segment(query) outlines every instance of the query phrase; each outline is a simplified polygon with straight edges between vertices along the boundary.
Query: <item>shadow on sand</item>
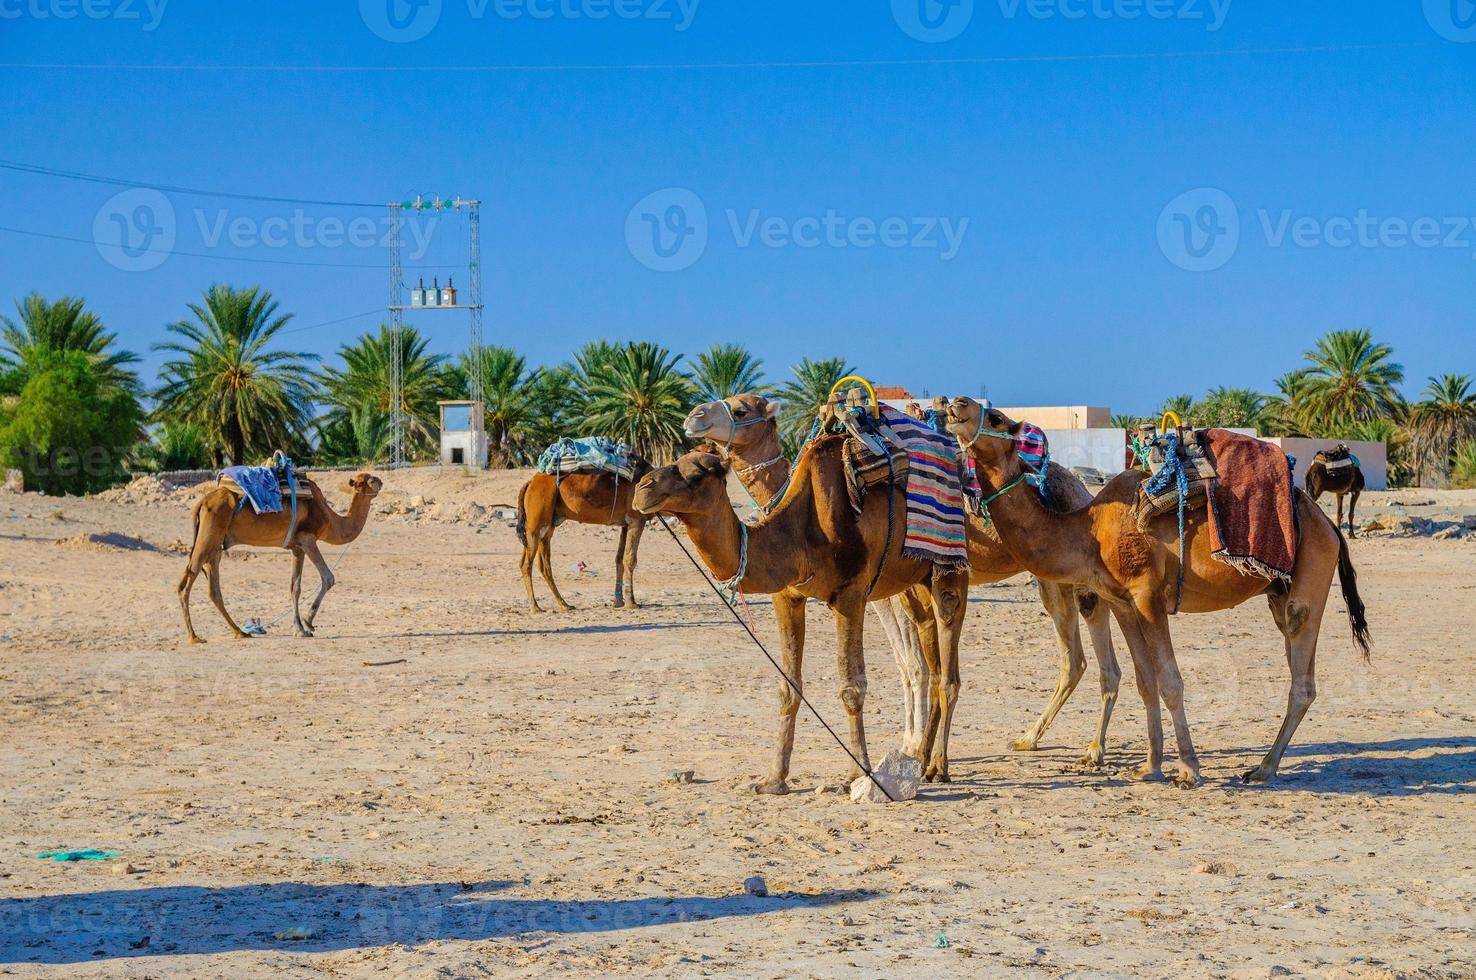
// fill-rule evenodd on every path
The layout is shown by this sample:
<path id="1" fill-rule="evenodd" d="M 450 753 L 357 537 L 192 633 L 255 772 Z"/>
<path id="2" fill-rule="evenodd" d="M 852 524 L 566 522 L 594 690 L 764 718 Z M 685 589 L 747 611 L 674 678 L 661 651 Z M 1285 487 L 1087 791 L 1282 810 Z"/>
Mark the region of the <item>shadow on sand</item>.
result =
<path id="1" fill-rule="evenodd" d="M 827 907 L 876 897 L 874 892 L 850 890 L 814 895 L 775 894 L 763 899 L 744 895 L 562 901 L 498 898 L 491 894 L 512 886 L 511 882 L 493 881 L 469 885 L 446 883 L 399 885 L 277 883 L 216 888 L 185 886 L 87 892 L 0 900 L 0 963 L 77 963 L 116 958 L 210 954 L 250 950 L 323 952 L 397 944 L 411 946 L 438 940 L 482 940 L 526 934 L 561 934 L 626 930 L 666 924 Z M 276 932 L 295 927 L 308 929 L 313 937 L 297 941 L 275 939 Z"/>

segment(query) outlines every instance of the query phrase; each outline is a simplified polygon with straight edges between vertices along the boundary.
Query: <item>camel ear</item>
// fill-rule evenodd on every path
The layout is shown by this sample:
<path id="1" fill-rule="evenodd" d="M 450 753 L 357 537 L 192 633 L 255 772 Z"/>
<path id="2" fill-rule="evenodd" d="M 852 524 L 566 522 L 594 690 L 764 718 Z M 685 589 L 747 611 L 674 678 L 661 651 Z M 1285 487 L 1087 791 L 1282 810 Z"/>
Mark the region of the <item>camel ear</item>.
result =
<path id="1" fill-rule="evenodd" d="M 766 403 L 765 412 L 766 417 L 771 419 L 776 417 L 778 409 L 777 403 L 771 401 Z"/>
<path id="2" fill-rule="evenodd" d="M 706 454 L 699 457 L 696 461 L 696 468 L 701 475 L 725 476 L 727 471 L 722 459 L 718 455 Z"/>

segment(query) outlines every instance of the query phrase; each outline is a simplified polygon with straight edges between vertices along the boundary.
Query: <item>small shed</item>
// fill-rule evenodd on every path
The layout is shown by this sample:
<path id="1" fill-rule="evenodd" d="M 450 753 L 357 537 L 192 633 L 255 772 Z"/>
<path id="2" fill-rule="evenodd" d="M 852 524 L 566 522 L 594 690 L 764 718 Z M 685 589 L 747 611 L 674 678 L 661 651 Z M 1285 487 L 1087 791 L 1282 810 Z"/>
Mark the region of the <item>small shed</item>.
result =
<path id="1" fill-rule="evenodd" d="M 442 465 L 461 465 L 478 468 L 486 468 L 488 460 L 488 441 L 484 425 L 484 413 L 482 403 L 477 400 L 438 401 L 440 412 L 440 461 Z"/>

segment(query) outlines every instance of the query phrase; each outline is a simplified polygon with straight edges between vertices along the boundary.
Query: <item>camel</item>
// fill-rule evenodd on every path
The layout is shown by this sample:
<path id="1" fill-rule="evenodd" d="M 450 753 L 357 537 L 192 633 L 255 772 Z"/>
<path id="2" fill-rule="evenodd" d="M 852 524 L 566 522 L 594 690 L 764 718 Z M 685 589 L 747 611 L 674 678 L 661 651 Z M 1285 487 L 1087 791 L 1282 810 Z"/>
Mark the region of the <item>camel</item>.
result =
<path id="1" fill-rule="evenodd" d="M 639 544 L 647 519 L 631 510 L 631 500 L 636 482 L 652 468 L 643 460 L 633 459 L 634 476 L 627 480 L 610 473 L 580 472 L 559 476 L 538 472 L 519 489 L 516 532 L 523 549 L 519 566 L 531 613 L 543 613 L 534 591 L 532 568 L 536 557 L 542 575 L 560 610 L 566 613 L 574 608 L 561 595 L 552 573 L 551 540 L 555 527 L 567 520 L 596 525 L 618 525 L 621 529 L 615 560 L 614 608 L 640 609 L 632 586 Z"/>
<path id="2" fill-rule="evenodd" d="M 837 631 L 841 700 L 848 715 L 851 752 L 861 768 L 870 771 L 862 714 L 867 685 L 863 648 L 864 609 L 868 600 L 884 599 L 925 583 L 934 606 L 943 671 L 954 671 L 967 596 L 968 572 L 936 570 L 933 563 L 902 556 L 906 522 L 905 487 L 898 482 L 889 495 L 878 488 L 867 494 L 860 515 L 852 509 L 845 490 L 840 436 L 823 436 L 811 442 L 797 461 L 788 492 L 766 519 L 751 527 L 739 520 L 727 496 L 728 466 L 716 454 L 688 453 L 675 464 L 652 471 L 637 486 L 633 505 L 644 514 L 667 514 L 680 519 L 712 576 L 745 593 L 772 594 L 783 651 L 783 670 L 795 685 L 782 684 L 777 749 L 769 775 L 753 787 L 757 793 L 786 794 L 802 676 L 806 603 L 810 597 L 824 602 L 833 612 Z M 946 747 L 938 740 L 924 768 L 925 776 L 948 781 Z M 850 779 L 862 775 L 853 768 Z"/>
<path id="3" fill-rule="evenodd" d="M 1306 473 L 1304 481 L 1306 491 L 1314 502 L 1318 501 L 1323 492 L 1332 492 L 1336 498 L 1337 510 L 1336 527 L 1342 529 L 1343 497 L 1350 494 L 1348 509 L 1348 537 L 1356 538 L 1354 511 L 1359 497 L 1365 486 L 1365 480 L 1360 467 L 1356 462 L 1329 470 L 1320 459 L 1314 458 Z"/>
<path id="4" fill-rule="evenodd" d="M 235 491 L 219 485 L 210 489 L 195 503 L 192 513 L 194 536 L 187 566 L 176 588 L 190 643 L 206 642 L 193 629 L 189 605 L 193 583 L 203 569 L 207 573 L 210 597 L 237 640 L 249 638 L 228 613 L 223 600 L 220 583 L 220 561 L 226 549 L 237 544 L 265 547 L 285 547 L 291 549 L 294 561 L 291 583 L 295 630 L 300 637 L 312 637 L 314 620 L 328 591 L 336 582 L 318 544 L 347 545 L 356 539 L 367 522 L 372 499 L 382 490 L 382 480 L 368 473 L 358 473 L 342 489 L 353 496 L 347 514 L 339 515 L 328 503 L 317 484 L 300 475 L 299 486 L 309 492 L 305 500 L 300 493 L 296 525 L 289 506 L 276 513 L 257 514 Z M 305 556 L 320 573 L 320 586 L 305 620 L 300 611 L 301 579 Z"/>
<path id="5" fill-rule="evenodd" d="M 1103 766 L 1108 723 L 1118 694 L 1121 673 L 1113 650 L 1108 609 L 1093 595 L 1066 585 L 1038 581 L 1041 602 L 1053 622 L 1061 654 L 1056 688 L 1039 718 L 1010 747 L 1020 751 L 1034 751 L 1085 673 L 1086 663 L 1078 626 L 1078 610 L 1086 620 L 1100 669 L 1101 707 L 1097 729 L 1080 763 L 1095 768 Z M 737 477 L 760 509 L 769 505 L 787 486 L 790 466 L 782 451 L 775 415 L 777 406 L 760 395 L 747 393 L 697 406 L 686 418 L 685 432 L 723 447 Z M 927 597 L 913 592 L 869 604 L 879 617 L 898 663 L 904 694 L 903 750 L 924 759 L 938 722 L 930 708 L 956 698 L 959 679 L 940 676 L 935 643 L 925 644 L 922 639 L 932 619 L 931 609 L 916 605 Z M 1025 571 L 1004 546 L 996 532 L 972 516 L 967 525 L 972 585 L 991 584 Z M 1068 507 L 1082 507 L 1093 499 L 1083 484 L 1065 468 L 1053 467 L 1052 484 Z M 929 698 L 928 681 L 933 678 L 933 699 Z M 946 728 L 940 733 L 946 747 L 949 732 Z"/>
<path id="6" fill-rule="evenodd" d="M 996 409 L 985 409 L 968 397 L 957 397 L 948 405 L 949 428 L 974 457 L 989 513 L 1009 551 L 1041 579 L 1088 587 L 1112 606 L 1132 652 L 1138 689 L 1148 715 L 1148 759 L 1130 773 L 1136 779 L 1154 778 L 1161 774 L 1163 738 L 1158 698 L 1172 715 L 1178 753 L 1173 783 L 1183 789 L 1199 785 L 1200 773 L 1183 703 L 1183 684 L 1174 656 L 1168 618 L 1176 597 L 1180 560 L 1177 520 L 1167 513 L 1151 523 L 1147 534 L 1139 530 L 1133 506 L 1144 472 L 1129 469 L 1109 482 L 1088 506 L 1061 514 L 1047 509 L 1028 485 L 1018 490 L 1025 474 L 1010 437 L 1020 426 Z M 1186 516 L 1183 590 L 1179 610 L 1193 614 L 1232 608 L 1257 595 L 1267 595 L 1273 620 L 1283 636 L 1291 677 L 1286 714 L 1274 743 L 1260 763 L 1240 776 L 1244 782 L 1263 782 L 1273 778 L 1294 732 L 1315 697 L 1315 651 L 1333 573 L 1337 573 L 1355 641 L 1367 658 L 1369 643 L 1365 612 L 1344 537 L 1316 504 L 1295 490 L 1300 537 L 1290 585 L 1245 573 L 1212 557 L 1204 509 L 1191 509 Z"/>

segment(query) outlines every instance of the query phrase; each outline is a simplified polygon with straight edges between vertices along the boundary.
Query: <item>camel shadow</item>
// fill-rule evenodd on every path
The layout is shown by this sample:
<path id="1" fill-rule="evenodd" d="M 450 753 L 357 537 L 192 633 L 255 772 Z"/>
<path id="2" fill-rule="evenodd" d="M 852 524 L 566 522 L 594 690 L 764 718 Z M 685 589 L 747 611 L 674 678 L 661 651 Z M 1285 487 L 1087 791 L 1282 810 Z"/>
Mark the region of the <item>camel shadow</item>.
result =
<path id="1" fill-rule="evenodd" d="M 274 883 L 227 887 L 173 886 L 0 899 L 0 963 L 83 963 L 106 959 L 172 955 L 206 955 L 252 950 L 309 953 L 450 940 L 475 941 L 510 936 L 617 931 L 686 922 L 818 908 L 875 898 L 875 893 L 856 889 L 813 895 L 775 894 L 763 899 L 747 895 L 666 897 L 572 901 L 495 898 L 490 894 L 513 886 L 511 881 L 491 881 L 474 884 L 450 883 L 399 885 Z M 277 939 L 279 931 L 304 929 L 304 940 Z"/>
<path id="2" fill-rule="evenodd" d="M 1262 784 L 1243 784 L 1236 778 L 1209 781 L 1228 789 L 1266 792 L 1283 791 L 1362 794 L 1381 797 L 1476 793 L 1476 736 L 1395 739 L 1376 742 L 1338 741 L 1289 746 L 1275 781 Z M 1004 789 L 1048 790 L 1130 784 L 1118 771 L 1141 762 L 1142 754 L 1132 748 L 1109 751 L 1106 769 L 1096 771 L 1072 766 L 1081 748 L 1052 744 L 1032 753 L 1016 752 L 990 753 L 954 759 L 954 791 Z M 1265 745 L 1200 751 L 1201 759 L 1242 759 L 1246 770 L 1260 761 L 1266 749 Z M 1033 759 L 1041 764 L 1037 772 L 1000 778 L 968 775 L 970 770 Z M 940 802 L 960 797 L 943 793 L 928 797 Z M 1448 751 L 1416 756 L 1420 753 L 1443 749 Z"/>
<path id="3" fill-rule="evenodd" d="M 576 634 L 606 634 L 717 627 L 731 624 L 731 620 L 711 620 L 680 622 L 650 622 L 609 624 L 556 626 L 551 624 L 548 628 L 491 630 L 447 631 L 424 631 L 392 634 L 394 639 L 423 638 L 463 638 L 486 637 L 549 636 Z M 345 634 L 334 639 L 386 639 L 382 635 L 358 634 Z"/>

